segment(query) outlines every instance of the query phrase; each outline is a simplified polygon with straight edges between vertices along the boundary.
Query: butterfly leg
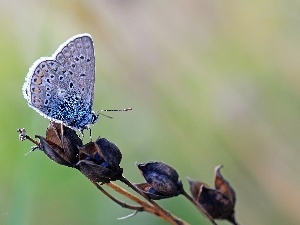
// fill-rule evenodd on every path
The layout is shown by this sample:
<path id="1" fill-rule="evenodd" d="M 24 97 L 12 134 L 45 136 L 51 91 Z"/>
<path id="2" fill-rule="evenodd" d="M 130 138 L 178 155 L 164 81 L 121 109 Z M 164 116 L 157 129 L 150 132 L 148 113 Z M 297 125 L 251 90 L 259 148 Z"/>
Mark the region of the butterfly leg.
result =
<path id="1" fill-rule="evenodd" d="M 90 127 L 88 128 L 90 132 L 90 142 L 92 142 L 92 131 Z"/>
<path id="2" fill-rule="evenodd" d="M 83 129 L 78 130 L 80 131 L 81 135 L 81 140 L 82 142 L 84 138 L 84 134 Z"/>

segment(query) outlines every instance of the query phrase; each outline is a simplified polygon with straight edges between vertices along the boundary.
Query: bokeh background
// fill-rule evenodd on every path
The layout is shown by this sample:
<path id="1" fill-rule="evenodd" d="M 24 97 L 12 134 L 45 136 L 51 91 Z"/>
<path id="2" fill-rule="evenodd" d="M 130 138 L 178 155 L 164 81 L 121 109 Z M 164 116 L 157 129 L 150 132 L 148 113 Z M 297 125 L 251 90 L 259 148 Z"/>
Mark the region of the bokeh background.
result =
<path id="1" fill-rule="evenodd" d="M 152 215 L 142 213 L 120 222 L 117 218 L 133 213 L 115 204 L 98 191 L 88 180 L 75 170 L 53 163 L 40 151 L 25 155 L 33 144 L 18 141 L 17 127 L 25 127 L 30 135 L 38 134 L 44 135 L 48 122 L 28 106 L 22 95 L 21 88 L 29 68 L 39 57 L 52 55 L 58 46 L 73 35 L 87 32 L 93 36 L 96 55 L 96 76 L 94 110 L 132 107 L 134 111 L 122 113 L 107 113 L 115 119 L 102 118 L 93 128 L 93 137 L 105 137 L 118 145 L 122 151 L 124 175 L 133 182 L 144 182 L 135 166 L 135 162 L 145 162 L 151 160 L 163 161 L 176 168 L 188 191 L 186 176 L 206 182 L 213 186 L 213 168 L 223 163 L 222 173 L 230 182 L 237 194 L 236 217 L 241 224 L 299 224 L 300 180 L 299 176 L 300 120 L 300 2 L 296 0 L 230 1 L 138 1 L 130 0 L 92 1 L 0 0 L 0 121 L 0 224 L 18 225 L 61 224 L 83 225 L 116 224 L 152 224 L 163 225 L 167 223 Z M 164 207 L 191 224 L 210 224 L 183 196 L 158 202 Z M 221 220 L 218 224 L 230 224 Z"/>

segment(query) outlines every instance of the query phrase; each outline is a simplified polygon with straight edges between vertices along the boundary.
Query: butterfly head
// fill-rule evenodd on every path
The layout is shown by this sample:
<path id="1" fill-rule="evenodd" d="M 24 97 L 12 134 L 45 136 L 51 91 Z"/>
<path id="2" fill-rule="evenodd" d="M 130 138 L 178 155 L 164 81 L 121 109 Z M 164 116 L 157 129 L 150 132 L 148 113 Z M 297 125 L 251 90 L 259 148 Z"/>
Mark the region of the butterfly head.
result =
<path id="1" fill-rule="evenodd" d="M 91 124 L 95 124 L 97 122 L 99 117 L 99 113 L 96 114 L 93 110 L 92 112 L 92 116 L 90 125 Z"/>

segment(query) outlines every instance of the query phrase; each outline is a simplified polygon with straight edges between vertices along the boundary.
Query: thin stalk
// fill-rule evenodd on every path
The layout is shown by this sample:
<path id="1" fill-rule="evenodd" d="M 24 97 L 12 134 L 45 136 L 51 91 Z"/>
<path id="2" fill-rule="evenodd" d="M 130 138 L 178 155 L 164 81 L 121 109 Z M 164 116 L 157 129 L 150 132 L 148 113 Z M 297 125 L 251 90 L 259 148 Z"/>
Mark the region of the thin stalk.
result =
<path id="1" fill-rule="evenodd" d="M 105 190 L 102 187 L 102 186 L 95 182 L 92 182 L 99 190 L 109 198 L 115 202 L 116 203 L 120 205 L 121 207 L 130 209 L 141 212 L 142 211 L 144 211 L 144 208 L 142 207 L 130 205 L 121 201 L 120 201 L 111 195 Z"/>
<path id="2" fill-rule="evenodd" d="M 217 225 L 217 224 L 208 212 L 193 198 L 184 190 L 183 193 L 184 196 L 195 205 L 198 210 L 206 217 L 210 220 L 212 224 Z"/>
<path id="3" fill-rule="evenodd" d="M 148 204 L 148 203 L 142 200 L 136 196 L 112 182 L 105 184 L 117 192 L 126 197 L 139 204 L 143 207 L 144 211 L 146 211 L 161 218 L 174 225 L 189 225 L 188 223 L 176 217 L 169 213 L 166 214 L 165 212 L 167 211 L 163 210 L 160 210 L 161 207 L 157 208 L 156 206 Z"/>

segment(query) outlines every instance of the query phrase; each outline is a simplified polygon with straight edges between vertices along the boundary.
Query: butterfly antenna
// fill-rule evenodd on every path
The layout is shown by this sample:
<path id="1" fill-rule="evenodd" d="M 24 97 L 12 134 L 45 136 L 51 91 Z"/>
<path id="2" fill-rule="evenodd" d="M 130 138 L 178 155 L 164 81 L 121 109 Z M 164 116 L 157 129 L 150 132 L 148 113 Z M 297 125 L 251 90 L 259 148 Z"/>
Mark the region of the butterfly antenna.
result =
<path id="1" fill-rule="evenodd" d="M 123 109 L 111 109 L 101 110 L 101 112 L 104 111 L 130 111 L 133 109 L 131 108 L 127 108 Z"/>
<path id="2" fill-rule="evenodd" d="M 97 113 L 100 114 L 108 118 L 113 119 L 113 117 L 106 115 L 100 112 L 104 112 L 105 110 L 105 112 L 118 111 L 120 112 L 121 110 L 121 112 L 130 111 L 133 109 L 131 108 L 127 108 L 123 109 L 108 109 L 102 110 L 99 112 Z"/>

